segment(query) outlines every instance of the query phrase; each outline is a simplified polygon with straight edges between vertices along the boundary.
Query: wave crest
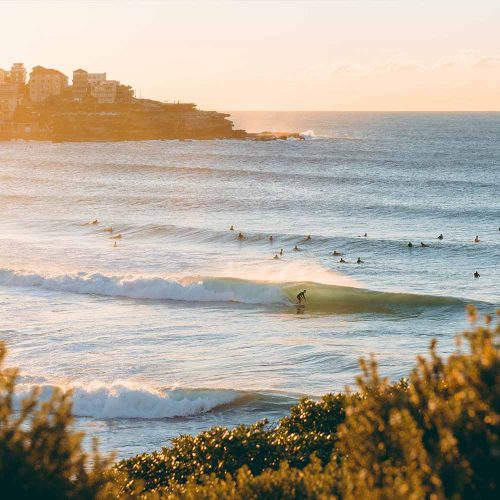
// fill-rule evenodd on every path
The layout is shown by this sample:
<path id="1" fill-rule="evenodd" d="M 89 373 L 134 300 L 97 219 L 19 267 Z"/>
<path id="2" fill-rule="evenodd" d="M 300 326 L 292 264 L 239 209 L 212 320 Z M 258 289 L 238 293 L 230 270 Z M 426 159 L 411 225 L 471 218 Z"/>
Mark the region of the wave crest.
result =
<path id="1" fill-rule="evenodd" d="M 100 273 L 90 274 L 83 272 L 53 276 L 46 276 L 38 273 L 0 269 L 0 285 L 8 286 L 33 287 L 62 292 L 156 300 L 173 300 L 191 302 L 230 302 L 290 307 L 296 302 L 295 296 L 301 289 L 307 289 L 307 310 L 311 312 L 338 313 L 398 313 L 407 309 L 420 309 L 430 307 L 464 306 L 464 301 L 453 297 L 444 297 L 406 293 L 383 292 L 349 286 L 341 276 L 325 271 L 311 275 L 324 282 L 301 280 L 296 270 L 285 268 L 282 273 L 278 268 L 275 273 L 268 271 L 267 280 L 259 281 L 247 275 L 246 279 L 230 277 L 194 277 L 176 278 L 150 277 L 108 276 Z"/>
<path id="2" fill-rule="evenodd" d="M 220 406 L 229 404 L 243 397 L 243 393 L 234 390 L 216 389 L 176 389 L 160 390 L 129 382 L 118 382 L 110 384 L 95 382 L 88 384 L 77 384 L 67 387 L 48 384 L 19 384 L 16 393 L 16 402 L 17 406 L 29 394 L 34 387 L 38 387 L 41 391 L 40 397 L 42 401 L 49 399 L 55 389 L 72 390 L 73 414 L 78 417 L 89 417 L 101 419 L 128 418 L 152 419 L 182 417 L 205 413 Z"/>

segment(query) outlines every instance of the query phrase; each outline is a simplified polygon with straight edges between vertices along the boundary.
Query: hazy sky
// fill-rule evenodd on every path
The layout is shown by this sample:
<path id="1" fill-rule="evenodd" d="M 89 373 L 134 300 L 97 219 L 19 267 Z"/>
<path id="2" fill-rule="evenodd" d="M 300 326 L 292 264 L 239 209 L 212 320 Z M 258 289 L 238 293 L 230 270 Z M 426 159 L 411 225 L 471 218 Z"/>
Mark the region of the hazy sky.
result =
<path id="1" fill-rule="evenodd" d="M 59 69 L 70 76 L 73 69 L 80 67 L 92 72 L 106 71 L 109 78 L 129 83 L 144 97 L 195 102 L 204 109 L 238 110 L 500 110 L 500 0 L 426 0 L 236 1 L 118 1 L 54 2 L 0 1 L 0 67 L 5 69 L 13 62 L 23 62 L 30 68 L 36 64 Z"/>

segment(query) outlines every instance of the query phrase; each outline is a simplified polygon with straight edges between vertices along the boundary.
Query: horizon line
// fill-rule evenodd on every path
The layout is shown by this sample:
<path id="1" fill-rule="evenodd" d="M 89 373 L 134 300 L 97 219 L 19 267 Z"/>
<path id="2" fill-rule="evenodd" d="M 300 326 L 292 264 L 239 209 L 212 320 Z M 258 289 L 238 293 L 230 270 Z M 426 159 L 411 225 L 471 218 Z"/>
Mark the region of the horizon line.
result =
<path id="1" fill-rule="evenodd" d="M 318 113 L 391 113 L 500 113 L 500 110 L 369 110 L 371 109 L 363 110 L 304 110 L 296 109 L 298 110 L 275 109 L 242 109 L 222 110 L 219 111 L 223 113 L 236 112 L 288 112 L 295 113 L 299 112 Z"/>

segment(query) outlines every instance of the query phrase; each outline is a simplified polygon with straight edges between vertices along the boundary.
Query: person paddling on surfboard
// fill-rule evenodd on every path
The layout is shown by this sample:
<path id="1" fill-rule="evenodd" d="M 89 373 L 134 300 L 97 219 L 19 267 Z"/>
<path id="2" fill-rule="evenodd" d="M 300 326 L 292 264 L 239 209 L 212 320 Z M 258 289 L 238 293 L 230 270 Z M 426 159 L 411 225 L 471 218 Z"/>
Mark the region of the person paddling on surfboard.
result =
<path id="1" fill-rule="evenodd" d="M 297 305 L 302 305 L 302 299 L 305 303 L 306 302 L 306 298 L 305 296 L 306 290 L 304 290 L 298 294 L 297 297 L 297 301 L 298 299 Z"/>

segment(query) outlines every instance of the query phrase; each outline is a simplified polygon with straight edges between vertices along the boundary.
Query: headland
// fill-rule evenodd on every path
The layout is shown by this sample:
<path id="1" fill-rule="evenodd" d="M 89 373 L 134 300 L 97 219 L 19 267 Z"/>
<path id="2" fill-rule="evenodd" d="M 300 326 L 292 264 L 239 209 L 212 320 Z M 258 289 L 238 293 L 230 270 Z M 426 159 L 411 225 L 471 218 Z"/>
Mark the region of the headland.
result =
<path id="1" fill-rule="evenodd" d="M 90 73 L 82 69 L 73 70 L 72 86 L 68 84 L 68 77 L 58 70 L 39 66 L 34 67 L 27 78 L 27 73 L 22 63 L 14 63 L 10 71 L 0 70 L 0 140 L 38 140 L 58 142 L 109 141 L 130 141 L 172 139 L 184 140 L 231 139 L 268 141 L 302 137 L 297 133 L 276 132 L 248 133 L 244 130 L 235 129 L 229 114 L 198 109 L 195 103 L 167 102 L 137 98 L 133 88 L 116 80 L 108 80 L 106 73 Z"/>

